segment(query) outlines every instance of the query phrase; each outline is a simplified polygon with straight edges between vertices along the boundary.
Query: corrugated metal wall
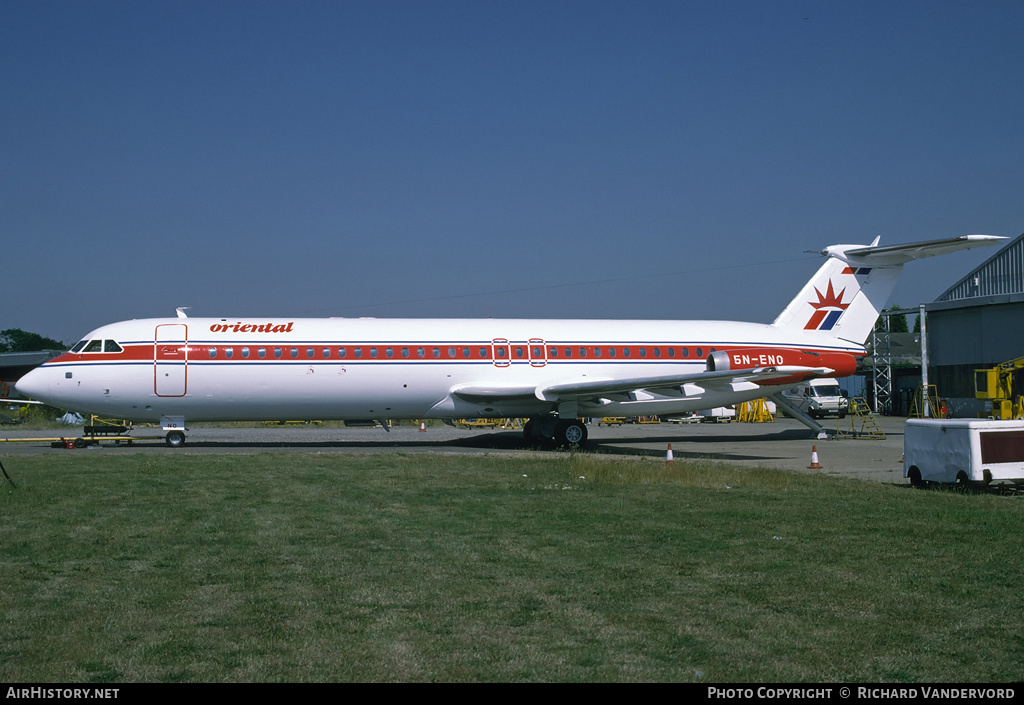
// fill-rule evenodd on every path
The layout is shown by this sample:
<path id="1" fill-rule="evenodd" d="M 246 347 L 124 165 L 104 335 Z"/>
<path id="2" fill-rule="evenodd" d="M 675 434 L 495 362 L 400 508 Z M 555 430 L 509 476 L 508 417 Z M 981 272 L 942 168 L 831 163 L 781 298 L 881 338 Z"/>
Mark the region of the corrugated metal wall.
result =
<path id="1" fill-rule="evenodd" d="M 941 295 L 935 301 L 955 301 L 970 298 L 996 295 L 1024 293 L 1024 233 L 992 257 Z"/>
<path id="2" fill-rule="evenodd" d="M 992 257 L 947 290 L 928 307 L 929 359 L 929 382 L 936 385 L 941 397 L 949 400 L 955 417 L 969 417 L 986 411 L 985 403 L 974 399 L 974 369 L 993 365 L 1024 354 L 1024 234 L 1006 245 Z"/>
<path id="3" fill-rule="evenodd" d="M 1024 355 L 1024 302 L 968 307 L 928 312 L 929 365 L 945 365 L 968 364 L 980 366 L 992 365 Z"/>

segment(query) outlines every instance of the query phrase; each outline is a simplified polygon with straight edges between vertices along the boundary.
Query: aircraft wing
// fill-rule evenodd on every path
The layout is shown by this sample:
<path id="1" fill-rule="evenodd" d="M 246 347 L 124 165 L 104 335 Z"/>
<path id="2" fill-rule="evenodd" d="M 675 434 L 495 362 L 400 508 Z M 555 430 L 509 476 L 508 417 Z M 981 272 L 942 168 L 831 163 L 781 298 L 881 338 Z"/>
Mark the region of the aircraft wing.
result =
<path id="1" fill-rule="evenodd" d="M 501 402 L 537 400 L 551 402 L 558 402 L 623 395 L 642 390 L 656 394 L 679 395 L 683 385 L 692 384 L 705 388 L 724 389 L 735 383 L 750 382 L 757 383 L 778 380 L 783 384 L 802 379 L 824 376 L 834 372 L 833 368 L 784 365 L 743 370 L 705 371 L 687 374 L 616 379 L 578 381 L 534 387 L 467 386 L 453 389 L 453 394 L 468 401 L 479 402 Z"/>

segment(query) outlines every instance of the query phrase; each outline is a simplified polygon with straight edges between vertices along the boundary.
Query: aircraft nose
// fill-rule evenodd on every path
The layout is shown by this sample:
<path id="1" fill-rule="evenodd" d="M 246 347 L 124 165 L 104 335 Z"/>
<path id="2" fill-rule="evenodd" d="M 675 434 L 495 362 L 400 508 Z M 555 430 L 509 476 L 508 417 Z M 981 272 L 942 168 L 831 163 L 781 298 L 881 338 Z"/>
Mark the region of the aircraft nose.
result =
<path id="1" fill-rule="evenodd" d="M 36 368 L 21 377 L 15 384 L 15 389 L 20 393 L 30 399 L 44 401 L 49 395 L 50 388 L 49 379 L 50 377 L 49 370 L 42 368 Z"/>

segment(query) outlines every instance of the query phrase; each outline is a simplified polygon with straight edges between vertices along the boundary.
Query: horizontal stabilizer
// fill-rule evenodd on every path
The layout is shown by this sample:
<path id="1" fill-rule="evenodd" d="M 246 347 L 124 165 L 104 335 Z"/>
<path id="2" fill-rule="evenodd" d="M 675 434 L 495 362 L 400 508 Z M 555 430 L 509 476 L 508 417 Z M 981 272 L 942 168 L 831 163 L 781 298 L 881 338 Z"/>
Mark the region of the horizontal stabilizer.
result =
<path id="1" fill-rule="evenodd" d="M 981 246 L 991 246 L 1009 238 L 1000 236 L 976 234 L 953 238 L 890 246 L 873 246 L 845 249 L 844 253 L 847 258 L 855 258 L 879 266 L 902 264 L 912 260 L 940 255 Z M 827 250 L 822 254 L 828 254 Z"/>

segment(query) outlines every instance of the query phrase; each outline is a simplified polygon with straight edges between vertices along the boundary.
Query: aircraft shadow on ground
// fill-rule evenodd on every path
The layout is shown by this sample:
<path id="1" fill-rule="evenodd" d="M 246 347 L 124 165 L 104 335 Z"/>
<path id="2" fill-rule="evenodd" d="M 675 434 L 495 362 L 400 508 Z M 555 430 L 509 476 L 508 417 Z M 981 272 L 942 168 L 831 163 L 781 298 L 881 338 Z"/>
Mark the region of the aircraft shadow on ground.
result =
<path id="1" fill-rule="evenodd" d="M 590 438 L 584 450 L 593 454 L 635 457 L 664 457 L 668 444 L 677 444 L 672 454 L 677 459 L 740 461 L 775 460 L 785 456 L 763 454 L 763 444 L 770 441 L 805 440 L 808 432 L 798 429 L 787 429 L 773 434 L 712 436 L 666 434 L 611 438 Z M 189 440 L 185 447 L 199 449 L 224 449 L 228 448 L 269 450 L 276 449 L 346 450 L 361 449 L 372 450 L 389 449 L 414 451 L 446 450 L 462 448 L 478 451 L 559 451 L 551 446 L 527 441 L 519 431 L 487 432 L 455 439 L 433 440 L 426 438 L 392 438 L 384 437 L 379 440 L 319 440 L 315 441 L 291 440 L 255 441 Z M 713 449 L 701 450 L 700 444 L 730 444 L 744 447 L 754 443 L 758 444 L 760 453 L 724 453 Z M 664 446 L 665 451 L 648 446 Z"/>

